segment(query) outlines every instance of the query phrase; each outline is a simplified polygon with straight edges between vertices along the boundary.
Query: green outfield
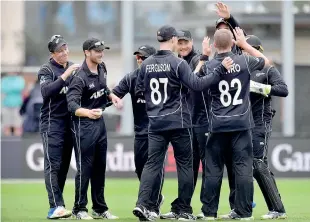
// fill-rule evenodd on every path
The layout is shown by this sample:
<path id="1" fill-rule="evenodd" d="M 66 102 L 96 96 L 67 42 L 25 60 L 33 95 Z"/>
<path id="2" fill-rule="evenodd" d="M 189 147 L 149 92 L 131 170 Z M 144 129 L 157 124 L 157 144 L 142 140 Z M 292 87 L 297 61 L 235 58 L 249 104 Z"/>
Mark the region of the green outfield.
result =
<path id="1" fill-rule="evenodd" d="M 26 221 L 33 222 L 47 220 L 46 217 L 48 209 L 47 196 L 44 183 L 30 182 L 7 182 L 2 182 L 1 199 L 1 217 L 2 221 L 19 222 Z M 288 180 L 280 179 L 278 184 L 289 218 L 287 221 L 294 222 L 306 222 L 310 221 L 310 180 L 300 179 Z M 106 199 L 109 207 L 112 213 L 120 217 L 119 221 L 138 221 L 131 213 L 137 199 L 138 183 L 136 179 L 107 179 L 106 184 Z M 177 184 L 175 179 L 166 179 L 164 184 L 163 193 L 165 196 L 165 201 L 161 211 L 166 213 L 170 208 L 170 202 L 177 196 Z M 254 210 L 255 219 L 259 221 L 259 216 L 267 212 L 263 198 L 257 185 L 255 185 L 255 202 L 258 204 Z M 228 198 L 228 188 L 226 179 L 223 183 L 219 211 L 220 215 L 229 211 Z M 65 190 L 65 200 L 68 208 L 71 209 L 74 201 L 74 184 L 72 180 L 67 183 Z M 195 215 L 200 212 L 201 204 L 199 200 L 199 189 L 196 190 L 192 203 Z M 89 197 L 89 203 L 88 208 L 91 209 L 91 201 Z"/>

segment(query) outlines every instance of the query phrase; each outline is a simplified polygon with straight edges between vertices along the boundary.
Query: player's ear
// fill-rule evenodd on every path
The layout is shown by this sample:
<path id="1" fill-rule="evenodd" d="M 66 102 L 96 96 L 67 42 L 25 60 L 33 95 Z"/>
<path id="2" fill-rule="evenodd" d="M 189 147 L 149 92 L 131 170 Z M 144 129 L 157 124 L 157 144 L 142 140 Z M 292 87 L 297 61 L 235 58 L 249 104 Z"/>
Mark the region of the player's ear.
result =
<path id="1" fill-rule="evenodd" d="M 88 58 L 90 55 L 90 51 L 89 50 L 85 50 L 85 54 Z"/>
<path id="2" fill-rule="evenodd" d="M 216 48 L 217 48 L 215 41 L 213 43 L 213 47 Z"/>

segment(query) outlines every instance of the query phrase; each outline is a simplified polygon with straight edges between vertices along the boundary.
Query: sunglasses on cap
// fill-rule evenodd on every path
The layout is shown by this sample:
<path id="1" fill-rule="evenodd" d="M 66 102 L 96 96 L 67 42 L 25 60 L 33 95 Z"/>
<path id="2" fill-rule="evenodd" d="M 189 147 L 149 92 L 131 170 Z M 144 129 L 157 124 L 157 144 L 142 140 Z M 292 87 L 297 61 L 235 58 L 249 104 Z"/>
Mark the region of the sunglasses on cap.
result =
<path id="1" fill-rule="evenodd" d="M 146 56 L 136 55 L 136 59 L 139 60 L 139 59 L 144 60 L 147 58 Z"/>
<path id="2" fill-rule="evenodd" d="M 257 50 L 259 50 L 261 52 L 265 51 L 264 50 L 262 46 L 261 45 L 257 46 L 251 46 Z"/>
<path id="3" fill-rule="evenodd" d="M 60 35 L 53 35 L 50 40 L 49 43 L 50 41 L 50 43 L 55 41 L 56 39 L 56 45 L 58 43 L 59 39 L 64 38 Z"/>
<path id="4" fill-rule="evenodd" d="M 88 50 L 90 50 L 94 48 L 96 48 L 100 46 L 104 46 L 105 42 L 103 41 L 99 41 L 97 42 L 96 42 L 89 47 Z"/>
<path id="5" fill-rule="evenodd" d="M 252 47 L 261 52 L 265 51 L 264 50 L 262 46 L 260 45 L 258 46 L 252 46 Z M 245 49 L 241 48 L 239 49 L 243 50 Z"/>

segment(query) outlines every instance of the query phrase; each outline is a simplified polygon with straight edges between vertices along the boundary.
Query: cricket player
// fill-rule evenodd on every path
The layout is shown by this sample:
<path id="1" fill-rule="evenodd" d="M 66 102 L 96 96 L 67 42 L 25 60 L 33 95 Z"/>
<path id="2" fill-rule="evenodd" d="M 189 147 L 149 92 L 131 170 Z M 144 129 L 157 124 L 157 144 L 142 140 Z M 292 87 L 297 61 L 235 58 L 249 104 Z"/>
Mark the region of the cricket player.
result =
<path id="1" fill-rule="evenodd" d="M 143 61 L 156 53 L 156 49 L 154 47 L 147 45 L 141 45 L 133 54 L 136 58 L 138 68 L 131 72 L 125 75 L 124 77 L 114 89 L 112 90 L 114 94 L 120 98 L 123 98 L 128 92 L 131 97 L 133 111 L 134 121 L 134 129 L 135 133 L 134 144 L 134 158 L 136 170 L 135 171 L 140 182 L 143 169 L 148 157 L 148 126 L 149 122 L 145 107 L 145 102 L 144 98 L 136 97 L 135 92 L 135 88 L 138 74 L 140 70 L 140 67 Z M 164 196 L 160 195 L 158 203 L 152 207 L 150 212 L 154 218 L 157 218 L 159 214 L 159 209 L 163 201 L 163 197 Z M 161 181 L 157 180 L 158 184 L 155 186 L 160 186 Z"/>
<path id="2" fill-rule="evenodd" d="M 269 212 L 266 214 L 261 216 L 261 219 L 286 219 L 287 217 L 285 209 L 272 172 L 269 167 L 267 155 L 268 151 L 268 145 L 270 136 L 272 129 L 272 119 L 274 114 L 272 109 L 271 102 L 273 96 L 282 97 L 286 97 L 288 94 L 287 86 L 278 70 L 273 66 L 266 66 L 260 71 L 254 71 L 251 76 L 250 90 L 251 92 L 250 97 L 254 122 L 256 126 L 252 129 L 253 141 L 253 154 L 254 158 L 253 163 L 253 174 L 261 190 L 266 202 Z M 263 47 L 260 39 L 253 35 L 247 35 L 247 43 L 257 50 L 263 53 Z M 220 216 L 223 219 L 230 219 L 234 209 L 227 215 Z"/>
<path id="3" fill-rule="evenodd" d="M 102 60 L 105 50 L 110 48 L 105 46 L 104 42 L 94 38 L 89 38 L 83 44 L 83 51 L 85 55 L 85 60 L 80 68 L 71 81 L 67 95 L 68 105 L 69 110 L 72 114 L 72 130 L 74 138 L 76 159 L 77 169 L 77 173 L 75 179 L 75 200 L 73 210 L 73 216 L 77 219 L 81 219 L 85 220 L 92 219 L 115 219 L 119 218 L 110 213 L 104 198 L 105 176 L 107 152 L 107 136 L 104 118 L 102 114 L 108 102 L 108 97 L 116 107 L 121 107 L 121 100 L 111 92 L 107 86 L 107 70 L 105 64 Z M 92 215 L 88 216 L 87 201 L 87 194 L 89 183 L 91 183 Z"/>
<path id="4" fill-rule="evenodd" d="M 210 135 L 207 144 L 206 155 L 205 192 L 203 196 L 203 204 L 202 211 L 204 215 L 203 220 L 213 220 L 217 217 L 217 213 L 224 165 L 228 156 L 230 156 L 232 164 L 235 184 L 235 209 L 231 219 L 244 220 L 249 220 L 253 219 L 252 214 L 253 190 L 253 172 L 252 168 L 253 162 L 253 152 L 251 130 L 254 125 L 251 111 L 250 94 L 250 77 L 252 72 L 256 70 L 262 70 L 269 61 L 263 54 L 256 50 L 247 43 L 243 31 L 238 27 L 234 32 L 236 39 L 235 44 L 250 54 L 252 56 L 233 54 L 231 49 L 233 44 L 232 35 L 231 31 L 224 29 L 217 30 L 214 35 L 214 46 L 217 50 L 218 54 L 211 61 L 207 62 L 204 68 L 207 75 L 218 66 L 225 57 L 230 56 L 234 62 L 232 68 L 228 70 L 228 74 L 221 79 L 218 84 L 211 86 L 209 90 L 210 100 Z"/>
<path id="5" fill-rule="evenodd" d="M 38 73 L 38 79 L 40 83 L 41 91 L 43 99 L 43 105 L 41 109 L 40 120 L 40 131 L 42 139 L 44 151 L 44 167 L 45 183 L 49 201 L 50 209 L 47 216 L 48 219 L 66 218 L 71 216 L 71 211 L 66 209 L 63 197 L 63 192 L 72 154 L 73 144 L 70 127 L 70 117 L 67 106 L 66 94 L 72 73 L 79 68 L 79 65 L 68 61 L 69 51 L 68 44 L 61 35 L 53 35 L 48 43 L 48 49 L 50 53 L 50 59 L 46 64 L 42 65 Z"/>
<path id="6" fill-rule="evenodd" d="M 238 22 L 237 21 L 230 12 L 229 7 L 225 4 L 221 2 L 218 2 L 215 4 L 216 8 L 216 12 L 221 18 L 217 20 L 216 25 L 216 29 L 226 29 L 231 31 L 235 39 L 234 33 L 233 31 L 236 27 L 240 27 Z M 231 158 L 228 156 L 225 163 L 227 171 L 228 178 L 230 190 L 229 201 L 231 209 L 234 209 L 234 201 L 235 189 L 234 184 L 235 186 L 234 179 L 235 181 L 232 167 Z M 232 52 L 236 54 L 240 54 L 242 53 L 242 49 L 236 45 L 234 44 L 233 43 Z M 253 200 L 252 206 L 253 208 L 257 205 L 256 204 Z M 247 35 L 243 29 L 243 32 L 246 37 Z"/>
<path id="7" fill-rule="evenodd" d="M 193 160 L 194 182 L 194 188 L 197 182 L 200 163 L 202 163 L 203 167 L 203 176 L 204 174 L 204 156 L 206 143 L 208 136 L 208 111 L 206 102 L 204 99 L 204 92 L 197 92 L 190 90 L 189 105 L 191 116 L 192 125 L 193 125 L 192 131 L 193 153 Z M 193 48 L 193 39 L 190 31 L 186 30 L 180 30 L 178 38 L 178 55 L 188 63 L 192 71 L 194 71 L 200 60 L 201 53 Z M 177 219 L 179 210 L 174 206 L 177 206 L 178 199 L 176 199 L 171 203 L 172 207 L 171 211 L 165 214 L 161 214 L 160 219 Z M 209 50 L 208 56 L 210 56 L 211 50 Z M 203 188 L 203 184 L 202 182 L 201 191 Z M 200 75 L 201 71 L 197 74 Z M 204 178 L 204 176 L 201 177 Z"/>

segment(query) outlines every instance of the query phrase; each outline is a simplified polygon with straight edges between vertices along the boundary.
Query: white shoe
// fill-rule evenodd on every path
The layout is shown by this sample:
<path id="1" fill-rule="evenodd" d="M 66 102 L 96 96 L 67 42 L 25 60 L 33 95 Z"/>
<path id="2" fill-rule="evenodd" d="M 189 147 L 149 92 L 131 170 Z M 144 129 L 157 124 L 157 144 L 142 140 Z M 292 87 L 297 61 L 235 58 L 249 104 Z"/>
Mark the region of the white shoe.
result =
<path id="1" fill-rule="evenodd" d="M 182 213 L 178 215 L 178 220 L 181 221 L 196 221 L 196 217 L 192 214 L 188 213 Z"/>
<path id="2" fill-rule="evenodd" d="M 204 217 L 200 219 L 206 221 L 213 221 L 217 219 L 214 217 L 208 217 L 202 216 Z"/>
<path id="3" fill-rule="evenodd" d="M 287 217 L 286 213 L 280 213 L 275 211 L 271 211 L 266 214 L 261 216 L 262 221 L 263 220 L 276 219 L 287 219 Z"/>
<path id="4" fill-rule="evenodd" d="M 155 212 L 151 212 L 153 211 L 149 212 L 149 216 L 153 218 L 154 219 L 158 219 L 159 215 Z"/>
<path id="5" fill-rule="evenodd" d="M 94 211 L 92 213 L 92 217 L 95 219 L 107 219 L 112 220 L 119 219 L 119 217 L 113 215 L 108 211 L 106 211 L 102 213 L 98 213 Z"/>
<path id="6" fill-rule="evenodd" d="M 221 215 L 218 216 L 219 219 L 224 220 L 232 220 L 233 218 L 234 213 L 235 215 L 234 209 L 232 210 L 227 214 Z"/>
<path id="7" fill-rule="evenodd" d="M 220 215 L 218 218 L 218 219 L 223 220 L 241 220 L 245 221 L 254 220 L 254 217 L 253 216 L 249 217 L 241 218 L 241 216 L 236 213 L 234 209 L 230 211 L 229 214 L 224 215 Z"/>
<path id="8" fill-rule="evenodd" d="M 90 216 L 89 216 L 87 212 L 85 211 L 80 211 L 76 214 L 72 216 L 79 220 L 91 220 L 94 218 Z"/>
<path id="9" fill-rule="evenodd" d="M 165 214 L 162 214 L 160 215 L 160 219 L 166 219 L 171 220 L 178 219 L 178 214 L 177 214 L 173 212 L 169 212 Z"/>
<path id="10" fill-rule="evenodd" d="M 250 217 L 242 218 L 239 220 L 246 221 L 254 220 L 254 217 L 252 216 Z"/>
<path id="11" fill-rule="evenodd" d="M 55 219 L 66 218 L 70 217 L 72 213 L 63 206 L 59 206 L 55 208 L 52 208 L 49 210 L 47 218 L 50 219 Z"/>
<path id="12" fill-rule="evenodd" d="M 196 216 L 197 220 L 199 220 L 205 217 L 204 216 L 203 212 L 202 211 L 201 213 L 200 213 Z"/>

